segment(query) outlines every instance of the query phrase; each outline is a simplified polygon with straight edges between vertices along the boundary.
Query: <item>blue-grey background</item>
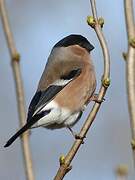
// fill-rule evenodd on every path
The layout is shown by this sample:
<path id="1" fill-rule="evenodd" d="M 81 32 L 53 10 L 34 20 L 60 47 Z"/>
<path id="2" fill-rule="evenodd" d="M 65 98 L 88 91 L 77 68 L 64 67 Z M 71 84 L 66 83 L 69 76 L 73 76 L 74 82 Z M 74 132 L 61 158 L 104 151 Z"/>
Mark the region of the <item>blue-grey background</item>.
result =
<path id="1" fill-rule="evenodd" d="M 80 148 L 79 152 L 72 163 L 73 167 L 72 171 L 65 177 L 65 180 L 86 180 L 90 179 L 95 180 L 115 180 L 115 169 L 120 164 L 126 164 L 129 169 L 129 180 L 134 180 L 132 153 L 130 147 L 130 127 L 126 95 L 125 72 L 125 63 L 122 57 L 122 52 L 127 50 L 127 43 L 124 16 L 123 0 L 116 0 L 110 1 L 102 0 L 97 0 L 98 15 L 104 17 L 105 21 L 105 25 L 103 30 L 107 40 L 110 51 L 111 59 L 111 85 L 106 95 L 106 100 L 102 105 L 98 114 L 88 134 L 84 145 Z M 7 6 L 10 22 L 17 48 L 21 55 L 21 67 L 25 93 L 26 107 L 28 107 L 30 101 L 36 89 L 37 84 L 42 72 L 49 54 L 53 45 L 62 38 L 72 33 L 82 34 L 88 38 L 95 47 L 92 55 L 96 69 L 98 82 L 97 93 L 99 88 L 103 69 L 103 62 L 102 53 L 96 36 L 94 30 L 89 27 L 86 22 L 86 17 L 91 14 L 90 8 L 90 4 L 88 0 L 50 0 L 46 1 L 42 0 L 7 0 Z M 4 150 L 3 146 L 9 137 L 19 128 L 15 89 L 9 54 L 1 23 L 0 24 L 0 115 L 1 119 L 0 134 L 0 179 L 5 180 L 24 180 L 25 178 L 21 150 L 20 141 L 19 139 L 10 147 Z M 51 131 L 41 128 L 32 130 L 30 141 L 36 180 L 52 180 L 59 165 L 58 159 L 61 154 L 66 154 L 73 143 L 73 138 L 66 129 Z M 91 104 L 79 123 L 73 128 L 78 132 L 91 106 Z"/>

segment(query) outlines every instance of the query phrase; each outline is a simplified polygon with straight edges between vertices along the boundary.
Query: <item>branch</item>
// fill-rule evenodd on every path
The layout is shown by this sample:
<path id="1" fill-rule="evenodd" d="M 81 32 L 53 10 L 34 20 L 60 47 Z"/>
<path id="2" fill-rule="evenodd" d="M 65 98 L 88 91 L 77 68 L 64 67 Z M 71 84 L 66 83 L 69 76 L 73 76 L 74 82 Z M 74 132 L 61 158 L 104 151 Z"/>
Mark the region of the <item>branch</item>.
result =
<path id="1" fill-rule="evenodd" d="M 88 17 L 88 24 L 93 27 L 97 35 L 101 45 L 103 53 L 104 59 L 104 72 L 102 78 L 102 82 L 101 87 L 99 91 L 98 99 L 101 100 L 102 100 L 105 95 L 107 89 L 110 83 L 110 78 L 109 80 L 110 72 L 110 59 L 108 50 L 107 45 L 102 32 L 101 27 L 101 26 L 97 17 L 96 7 L 95 0 L 91 0 L 91 6 L 93 15 L 93 19 L 92 17 L 94 23 L 91 24 Z M 68 153 L 65 157 L 63 156 L 60 157 L 60 166 L 58 171 L 54 179 L 55 180 L 62 180 L 66 174 L 72 168 L 70 164 L 78 151 L 80 147 L 83 142 L 83 139 L 77 139 L 72 146 Z M 93 122 L 100 107 L 100 105 L 99 103 L 95 103 L 82 128 L 79 134 L 80 137 L 85 137 L 92 123 Z"/>
<path id="2" fill-rule="evenodd" d="M 128 102 L 130 117 L 131 130 L 132 134 L 132 139 L 131 143 L 133 152 L 134 162 L 134 166 L 135 164 L 135 28 L 133 10 L 133 4 L 132 0 L 124 0 L 125 12 L 126 26 L 127 30 L 128 44 L 128 50 L 126 58 L 126 68 L 127 86 Z"/>
<path id="3" fill-rule="evenodd" d="M 19 54 L 17 51 L 10 28 L 10 27 L 6 10 L 4 0 L 0 0 L 0 10 L 3 27 L 7 42 L 9 51 L 10 53 L 12 66 L 14 78 L 16 89 L 16 94 L 18 106 L 18 110 L 20 123 L 21 128 L 25 123 L 26 115 L 25 111 L 24 94 L 22 78 L 21 76 L 20 63 L 19 64 L 20 58 Z M 26 177 L 27 175 L 27 180 L 34 180 L 34 178 L 32 166 L 32 162 L 30 150 L 29 143 L 29 134 L 27 131 L 23 136 L 22 134 L 21 143 L 23 151 L 23 155 L 25 167 Z"/>

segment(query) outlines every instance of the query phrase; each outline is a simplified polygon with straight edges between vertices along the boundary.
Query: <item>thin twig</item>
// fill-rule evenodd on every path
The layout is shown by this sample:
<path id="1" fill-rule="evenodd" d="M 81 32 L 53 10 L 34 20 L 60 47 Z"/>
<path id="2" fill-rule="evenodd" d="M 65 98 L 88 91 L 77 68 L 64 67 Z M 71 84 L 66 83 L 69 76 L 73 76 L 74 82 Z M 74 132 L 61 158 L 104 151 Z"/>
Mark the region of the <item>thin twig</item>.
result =
<path id="1" fill-rule="evenodd" d="M 134 166 L 135 164 L 135 26 L 134 19 L 133 8 L 133 4 L 132 0 L 124 0 L 125 10 L 126 27 L 127 31 L 128 41 L 128 50 L 126 58 L 126 69 L 127 85 L 128 103 L 130 116 L 130 120 L 132 136 L 132 141 L 131 141 L 133 153 L 134 161 Z"/>
<path id="2" fill-rule="evenodd" d="M 109 84 L 110 68 L 110 59 L 108 50 L 107 45 L 102 32 L 100 25 L 99 25 L 96 11 L 96 7 L 95 0 L 91 0 L 91 6 L 94 19 L 96 23 L 94 28 L 96 32 L 102 48 L 104 59 L 104 72 L 103 74 L 101 87 L 99 91 L 99 97 L 98 95 L 99 100 L 102 100 L 105 95 L 106 91 Z M 54 179 L 55 180 L 62 180 L 66 174 L 71 168 L 71 165 L 70 165 L 73 159 L 80 147 L 83 141 L 84 140 L 77 139 L 79 140 L 75 140 L 75 141 L 67 155 L 65 157 L 61 157 L 61 161 L 59 169 Z M 85 137 L 92 123 L 93 122 L 100 107 L 100 105 L 99 103 L 95 103 L 90 113 L 81 130 L 79 134 L 80 137 Z M 108 82 L 108 85 L 107 84 Z"/>
<path id="3" fill-rule="evenodd" d="M 7 42 L 9 51 L 10 51 L 11 60 L 13 72 L 16 89 L 16 94 L 18 106 L 18 111 L 20 123 L 21 128 L 25 123 L 26 117 L 25 107 L 23 85 L 20 68 L 20 62 L 19 64 L 20 57 L 15 46 L 14 40 L 11 32 L 7 14 L 4 0 L 0 0 L 0 8 L 2 23 L 3 23 L 3 27 Z M 30 151 L 29 142 L 29 132 L 27 132 L 22 135 L 21 142 L 23 153 L 23 157 L 24 161 L 25 169 L 27 180 L 34 180 L 34 176 L 33 172 L 31 155 Z"/>

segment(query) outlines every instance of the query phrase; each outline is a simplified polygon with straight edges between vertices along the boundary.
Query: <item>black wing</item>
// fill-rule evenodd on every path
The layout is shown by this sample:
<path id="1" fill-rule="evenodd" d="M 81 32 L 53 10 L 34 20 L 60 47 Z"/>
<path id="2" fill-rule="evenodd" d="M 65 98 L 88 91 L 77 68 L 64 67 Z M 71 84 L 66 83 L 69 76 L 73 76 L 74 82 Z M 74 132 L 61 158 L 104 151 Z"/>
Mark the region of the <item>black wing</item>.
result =
<path id="1" fill-rule="evenodd" d="M 48 87 L 45 91 L 41 92 L 42 91 L 36 92 L 36 93 L 33 98 L 30 104 L 28 112 L 27 123 L 16 133 L 8 140 L 4 147 L 8 147 L 9 146 L 23 133 L 28 129 L 40 119 L 44 116 L 45 116 L 50 113 L 51 110 L 41 111 L 42 108 L 50 101 L 55 97 L 57 93 L 58 93 L 69 83 L 76 77 L 80 75 L 81 71 L 80 69 L 79 69 L 71 71 L 68 75 L 63 76 L 64 80 L 66 79 L 70 80 L 65 84 L 61 85 L 52 85 Z M 35 113 L 36 109 L 38 111 Z M 71 79 L 68 78 L 70 77 Z"/>
<path id="2" fill-rule="evenodd" d="M 45 91 L 40 91 L 36 92 L 36 93 L 33 98 L 31 102 L 28 110 L 28 114 L 27 121 L 31 121 L 30 120 L 35 112 L 36 110 L 37 112 L 35 113 L 37 113 L 51 100 L 55 97 L 57 93 L 58 93 L 69 83 L 78 76 L 80 75 L 81 71 L 80 67 L 79 69 L 77 69 L 70 71 L 71 72 L 66 75 L 60 77 L 62 78 L 58 81 L 64 80 L 68 80 L 64 82 L 66 83 L 62 85 L 53 85 L 53 84 L 48 87 Z"/>
<path id="3" fill-rule="evenodd" d="M 30 103 L 28 111 L 27 120 L 28 121 L 32 116 L 35 110 L 35 106 L 36 106 L 42 94 L 41 90 L 40 92 L 39 90 L 38 92 L 36 92 L 33 98 Z"/>
<path id="4" fill-rule="evenodd" d="M 62 86 L 58 86 L 52 85 L 48 87 L 45 91 L 41 91 L 37 92 L 36 93 L 33 98 L 31 102 L 29 107 L 27 121 L 30 121 L 35 111 L 38 109 L 38 110 L 37 114 L 51 99 L 52 101 L 52 98 L 54 98 L 56 94 L 62 90 L 63 88 Z"/>

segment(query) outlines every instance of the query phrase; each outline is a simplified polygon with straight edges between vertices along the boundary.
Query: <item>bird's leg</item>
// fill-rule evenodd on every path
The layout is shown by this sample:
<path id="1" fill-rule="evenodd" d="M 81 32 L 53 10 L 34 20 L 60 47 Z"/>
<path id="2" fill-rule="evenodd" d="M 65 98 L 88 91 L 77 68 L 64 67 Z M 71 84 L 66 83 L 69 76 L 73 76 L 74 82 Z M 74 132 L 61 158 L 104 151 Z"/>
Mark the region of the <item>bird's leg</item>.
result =
<path id="1" fill-rule="evenodd" d="M 88 103 L 91 101 L 93 101 L 100 104 L 106 100 L 104 98 L 100 100 L 98 98 L 98 94 L 93 94 L 93 96 L 89 98 Z"/>
<path id="2" fill-rule="evenodd" d="M 69 130 L 74 137 L 75 139 L 79 139 L 82 140 L 82 144 L 84 144 L 83 138 L 84 140 L 85 136 L 83 137 L 73 131 L 71 127 L 67 125 L 68 126 L 66 126 L 68 130 L 69 128 Z"/>
<path id="3" fill-rule="evenodd" d="M 71 127 L 67 125 L 68 126 L 66 126 L 68 130 L 69 128 L 69 130 L 74 137 L 75 137 L 75 139 L 77 134 L 73 131 Z"/>

